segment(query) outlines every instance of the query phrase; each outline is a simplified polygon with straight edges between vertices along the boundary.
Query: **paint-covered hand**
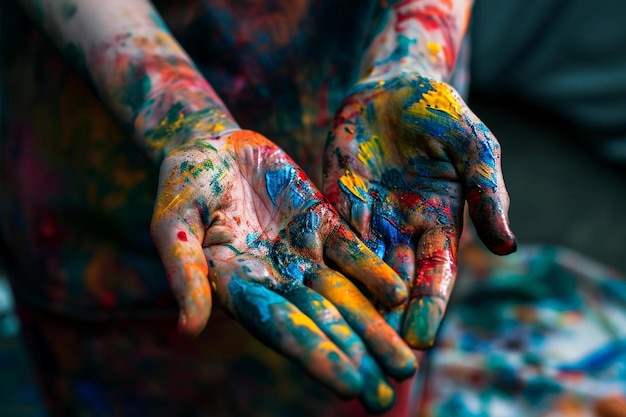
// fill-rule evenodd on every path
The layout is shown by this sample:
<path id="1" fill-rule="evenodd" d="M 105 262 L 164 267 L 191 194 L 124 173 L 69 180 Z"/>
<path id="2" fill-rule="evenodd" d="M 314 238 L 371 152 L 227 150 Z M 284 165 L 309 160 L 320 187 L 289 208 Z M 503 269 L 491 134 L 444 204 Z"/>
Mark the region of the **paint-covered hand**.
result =
<path id="1" fill-rule="evenodd" d="M 405 304 L 386 313 L 387 321 L 401 333 L 410 346 L 423 349 L 432 345 L 451 294 L 456 275 L 457 247 L 462 229 L 464 202 L 468 202 L 470 215 L 480 238 L 492 252 L 503 255 L 515 251 L 516 242 L 508 223 L 508 196 L 501 173 L 499 144 L 493 135 L 449 85 L 421 77 L 405 75 L 389 80 L 360 85 L 344 102 L 335 118 L 325 153 L 324 194 L 369 247 L 398 272 L 408 284 L 410 295 Z"/>
<path id="2" fill-rule="evenodd" d="M 295 163 L 278 147 L 260 134 L 250 131 L 238 130 L 220 137 L 193 140 L 170 154 L 161 167 L 160 185 L 152 226 L 153 236 L 181 308 L 180 325 L 183 330 L 194 333 L 202 330 L 210 313 L 212 296 L 221 307 L 264 343 L 299 362 L 313 375 L 340 394 L 351 396 L 360 394 L 365 405 L 372 410 L 384 410 L 392 404 L 394 393 L 384 374 L 400 379 L 413 375 L 416 367 L 415 354 L 388 324 L 351 280 L 363 286 L 386 306 L 400 305 L 409 296 L 403 280 L 359 240 Z"/>

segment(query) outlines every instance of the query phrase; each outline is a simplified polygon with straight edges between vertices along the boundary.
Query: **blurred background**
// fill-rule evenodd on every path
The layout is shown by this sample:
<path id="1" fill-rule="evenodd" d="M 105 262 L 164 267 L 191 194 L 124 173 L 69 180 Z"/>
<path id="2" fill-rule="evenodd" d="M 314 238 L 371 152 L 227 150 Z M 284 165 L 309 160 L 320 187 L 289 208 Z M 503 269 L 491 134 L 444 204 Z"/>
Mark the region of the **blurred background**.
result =
<path id="1" fill-rule="evenodd" d="M 476 0 L 473 17 L 470 106 L 497 136 L 502 146 L 504 175 L 512 200 L 510 213 L 513 230 L 521 242 L 563 245 L 626 273 L 626 79 L 626 25 L 622 24 L 626 11 L 626 3 L 607 0 L 574 0 L 518 1 Z"/>
<path id="2" fill-rule="evenodd" d="M 471 29 L 472 48 L 470 106 L 498 137 L 503 149 L 503 168 L 512 203 L 510 213 L 513 230 L 522 244 L 545 244 L 566 247 L 624 274 L 626 269 L 626 26 L 623 22 L 626 11 L 626 2 L 607 0 L 476 0 Z M 0 417 L 44 416 L 29 364 L 19 340 L 19 326 L 15 318 L 8 284 L 0 273 Z"/>

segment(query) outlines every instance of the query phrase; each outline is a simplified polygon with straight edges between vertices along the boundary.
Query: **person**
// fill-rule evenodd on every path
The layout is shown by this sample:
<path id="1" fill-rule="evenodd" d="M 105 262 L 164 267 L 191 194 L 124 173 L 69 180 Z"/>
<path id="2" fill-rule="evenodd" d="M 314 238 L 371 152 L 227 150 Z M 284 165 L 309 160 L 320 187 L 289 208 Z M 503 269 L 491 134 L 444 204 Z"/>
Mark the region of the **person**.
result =
<path id="1" fill-rule="evenodd" d="M 28 19 L 15 10 L 16 3 L 3 4 L 6 31 L 3 117 L 1 225 L 7 261 L 26 341 L 51 415 L 311 416 L 354 415 L 385 411 L 394 416 L 410 416 L 418 403 L 415 350 L 431 347 L 454 285 L 465 201 L 480 238 L 496 254 L 515 251 L 515 239 L 507 223 L 508 197 L 501 173 L 499 143 L 450 85 L 470 14 L 470 0 L 346 1 L 170 1 L 18 0 Z M 208 320 L 213 301 L 221 308 Z"/>

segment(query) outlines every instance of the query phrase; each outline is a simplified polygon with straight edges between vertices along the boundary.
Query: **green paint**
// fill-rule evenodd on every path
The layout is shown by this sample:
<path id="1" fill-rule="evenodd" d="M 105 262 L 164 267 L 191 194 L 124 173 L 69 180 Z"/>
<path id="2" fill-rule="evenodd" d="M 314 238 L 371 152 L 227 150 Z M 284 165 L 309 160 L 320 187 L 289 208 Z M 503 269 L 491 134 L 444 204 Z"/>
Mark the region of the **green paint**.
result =
<path id="1" fill-rule="evenodd" d="M 200 164 L 192 166 L 189 170 L 190 174 L 195 178 L 197 178 L 200 174 L 209 170 L 213 170 L 214 166 L 212 161 L 208 159 L 207 159 Z"/>
<path id="2" fill-rule="evenodd" d="M 423 296 L 425 297 L 413 299 L 408 308 L 408 313 L 403 326 L 403 334 L 406 341 L 412 348 L 421 349 L 431 347 L 434 343 L 436 335 L 443 317 L 443 313 L 438 304 L 433 297 L 427 296 Z"/>
<path id="3" fill-rule="evenodd" d="M 138 114 L 146 104 L 146 97 L 152 86 L 149 76 L 143 75 L 144 76 L 137 77 L 123 89 L 122 99 L 122 103 L 128 106 L 132 109 L 134 115 Z M 166 117 L 168 124 L 176 119 L 171 115 L 175 104 Z M 183 106 L 178 104 L 177 111 Z M 132 69 L 130 73 L 134 72 Z"/>

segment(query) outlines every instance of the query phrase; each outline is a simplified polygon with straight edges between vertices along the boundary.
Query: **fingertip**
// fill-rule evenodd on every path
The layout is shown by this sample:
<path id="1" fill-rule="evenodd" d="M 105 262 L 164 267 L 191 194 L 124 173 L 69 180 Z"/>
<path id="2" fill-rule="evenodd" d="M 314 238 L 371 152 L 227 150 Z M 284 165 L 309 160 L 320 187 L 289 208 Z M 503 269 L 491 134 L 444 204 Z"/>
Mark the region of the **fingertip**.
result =
<path id="1" fill-rule="evenodd" d="M 338 266 L 342 273 L 358 281 L 366 287 L 372 296 L 386 306 L 393 307 L 403 303 L 408 297 L 408 290 L 406 285 L 399 275 L 364 244 L 348 231 L 347 238 L 338 239 L 333 236 L 325 250 L 325 255 Z"/>
<path id="2" fill-rule="evenodd" d="M 412 300 L 409 305 L 408 310 L 403 326 L 402 334 L 405 340 L 410 347 L 414 349 L 426 349 L 433 346 L 444 314 L 444 310 L 441 305 L 442 300 L 437 300 L 433 297 L 429 296 L 424 296 Z"/>
<path id="3" fill-rule="evenodd" d="M 372 387 L 371 391 L 362 395 L 361 402 L 368 413 L 379 414 L 390 410 L 394 405 L 396 397 L 395 391 L 391 385 L 383 379 L 376 382 L 376 387 Z"/>
<path id="4" fill-rule="evenodd" d="M 198 311 L 193 314 L 189 314 L 186 312 L 182 311 L 179 315 L 178 328 L 180 333 L 190 336 L 194 337 L 200 334 L 204 329 L 208 321 L 210 315 L 210 311 Z"/>
<path id="5" fill-rule="evenodd" d="M 477 228 L 477 234 L 486 247 L 494 254 L 502 256 L 510 254 L 517 250 L 517 241 L 507 222 L 503 226 L 497 227 L 499 226 L 484 228 L 485 227 Z M 503 224 L 500 222 L 493 222 L 492 225 Z"/>
<path id="6" fill-rule="evenodd" d="M 515 252 L 517 245 L 516 239 L 511 229 L 507 211 L 504 205 L 496 195 L 480 195 L 474 192 L 475 196 L 472 198 L 468 198 L 470 216 L 475 227 L 478 236 L 488 249 L 495 254 L 500 255 L 506 255 Z"/>
<path id="7" fill-rule="evenodd" d="M 400 305 L 406 301 L 408 297 L 408 290 L 406 284 L 398 277 L 396 278 L 400 281 L 389 285 L 386 293 L 386 297 L 382 297 L 382 301 L 388 307 L 396 307 Z"/>
<path id="8" fill-rule="evenodd" d="M 517 250 L 517 242 L 515 236 L 510 236 L 502 242 L 494 244 L 493 243 L 488 246 L 489 250 L 493 253 L 497 255 L 503 256 L 511 254 Z"/>
<path id="9" fill-rule="evenodd" d="M 407 344 L 397 333 L 394 332 L 387 335 L 386 340 L 393 348 L 388 353 L 383 363 L 382 364 L 388 375 L 399 381 L 407 379 L 414 375 L 418 368 L 418 363 L 414 352 Z"/>
<path id="10" fill-rule="evenodd" d="M 390 366 L 389 372 L 396 380 L 400 381 L 408 379 L 412 377 L 416 372 L 418 368 L 418 364 L 417 359 L 415 355 L 411 349 L 407 345 L 406 351 L 401 354 L 399 359 L 397 362 L 391 361 Z"/>
<path id="11" fill-rule="evenodd" d="M 409 295 L 407 284 L 393 268 L 383 261 L 379 259 L 380 271 L 377 276 L 382 276 L 386 279 L 378 281 L 380 286 L 377 296 L 378 299 L 384 306 L 392 308 L 400 305 L 408 299 Z"/>
<path id="12" fill-rule="evenodd" d="M 179 299 L 180 312 L 179 315 L 178 327 L 180 332 L 192 336 L 196 336 L 202 332 L 206 325 L 210 316 L 212 308 L 212 301 L 210 288 L 207 282 L 201 281 L 200 288 L 191 289 L 191 292 Z"/>

